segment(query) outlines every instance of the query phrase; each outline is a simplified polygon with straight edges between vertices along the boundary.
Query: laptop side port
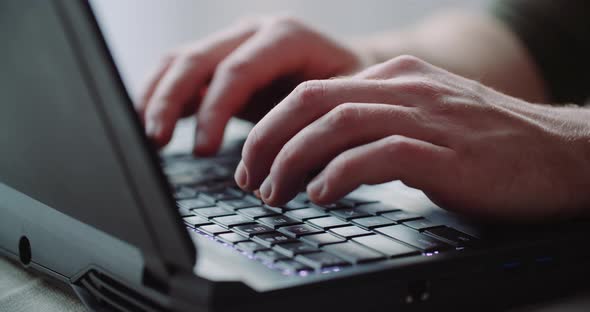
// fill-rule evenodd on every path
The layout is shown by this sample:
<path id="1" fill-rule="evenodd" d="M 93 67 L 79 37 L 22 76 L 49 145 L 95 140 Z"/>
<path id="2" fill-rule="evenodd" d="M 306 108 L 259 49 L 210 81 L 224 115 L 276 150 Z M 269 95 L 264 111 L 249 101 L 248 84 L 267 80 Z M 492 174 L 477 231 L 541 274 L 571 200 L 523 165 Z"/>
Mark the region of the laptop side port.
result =
<path id="1" fill-rule="evenodd" d="M 407 294 L 404 300 L 406 304 L 412 304 L 420 302 L 424 302 L 429 300 L 431 296 L 430 289 L 430 282 L 426 280 L 418 280 L 416 281 L 412 281 L 408 283 L 408 289 Z"/>

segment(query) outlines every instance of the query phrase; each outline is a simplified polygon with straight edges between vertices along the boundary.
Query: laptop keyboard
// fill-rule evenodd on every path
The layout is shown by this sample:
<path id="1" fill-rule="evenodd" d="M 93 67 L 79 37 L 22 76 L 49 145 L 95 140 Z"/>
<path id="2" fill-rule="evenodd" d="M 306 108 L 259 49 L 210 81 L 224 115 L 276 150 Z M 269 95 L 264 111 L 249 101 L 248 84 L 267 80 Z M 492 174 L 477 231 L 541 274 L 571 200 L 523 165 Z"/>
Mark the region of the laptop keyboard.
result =
<path id="1" fill-rule="evenodd" d="M 251 194 L 243 192 L 233 182 L 230 171 L 207 169 L 220 177 L 207 182 L 191 180 L 189 172 L 176 170 L 166 171 L 175 189 L 178 211 L 189 229 L 213 239 L 256 261 L 260 261 L 272 269 L 278 270 L 286 275 L 306 276 L 311 274 L 337 272 L 354 266 L 401 257 L 416 256 L 430 256 L 440 253 L 478 246 L 476 238 L 452 228 L 407 211 L 368 199 L 348 197 L 330 205 L 320 206 L 312 203 L 303 192 L 290 202 L 280 207 L 268 206 Z"/>

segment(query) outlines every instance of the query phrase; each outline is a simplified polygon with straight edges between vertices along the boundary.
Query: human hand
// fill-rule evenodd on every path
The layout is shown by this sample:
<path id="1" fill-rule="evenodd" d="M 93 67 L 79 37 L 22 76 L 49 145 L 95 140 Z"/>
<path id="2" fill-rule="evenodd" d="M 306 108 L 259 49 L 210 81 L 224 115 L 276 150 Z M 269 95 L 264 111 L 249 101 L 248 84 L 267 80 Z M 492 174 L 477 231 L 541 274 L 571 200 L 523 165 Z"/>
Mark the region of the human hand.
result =
<path id="1" fill-rule="evenodd" d="M 237 23 L 231 27 L 193 44 L 170 53 L 163 61 L 138 104 L 137 110 L 145 124 L 147 134 L 160 147 L 168 143 L 173 133 L 175 125 L 179 118 L 196 113 L 198 122 L 195 149 L 196 154 L 207 155 L 216 152 L 221 144 L 225 127 L 231 117 L 237 115 L 256 122 L 300 82 L 311 79 L 322 79 L 350 73 L 361 68 L 360 56 L 290 17 L 267 17 Z"/>
<path id="2" fill-rule="evenodd" d="M 403 56 L 370 68 L 349 78 L 303 82 L 253 128 L 247 139 L 235 177 L 238 185 L 247 190 L 259 190 L 263 200 L 270 205 L 279 205 L 291 199 L 317 170 L 323 169 L 307 186 L 308 195 L 316 203 L 328 203 L 336 200 L 363 184 L 376 184 L 399 179 L 409 186 L 421 189 L 441 207 L 472 215 L 522 219 L 530 219 L 578 213 L 590 203 L 590 114 L 588 109 L 546 106 L 528 103 L 502 94 L 473 81 L 450 73 L 413 57 Z"/>

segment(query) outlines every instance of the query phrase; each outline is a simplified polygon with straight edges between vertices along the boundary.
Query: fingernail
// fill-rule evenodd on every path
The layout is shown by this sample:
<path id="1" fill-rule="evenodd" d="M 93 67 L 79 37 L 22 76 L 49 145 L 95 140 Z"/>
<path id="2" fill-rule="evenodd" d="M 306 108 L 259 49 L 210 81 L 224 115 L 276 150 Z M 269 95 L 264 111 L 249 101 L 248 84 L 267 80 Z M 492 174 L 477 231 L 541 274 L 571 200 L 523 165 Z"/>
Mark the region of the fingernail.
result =
<path id="1" fill-rule="evenodd" d="M 308 183 L 307 191 L 310 196 L 316 199 L 321 199 L 323 191 L 324 191 L 324 182 L 319 179 L 314 179 L 309 185 Z"/>
<path id="2" fill-rule="evenodd" d="M 241 160 L 236 170 L 234 178 L 239 187 L 243 189 L 246 188 L 248 181 L 248 174 L 246 169 L 242 161 Z"/>
<path id="3" fill-rule="evenodd" d="M 200 155 L 206 155 L 209 153 L 208 148 L 209 138 L 204 131 L 200 130 L 198 130 L 196 134 L 195 141 L 195 146 L 194 148 L 195 154 Z"/>
<path id="4" fill-rule="evenodd" d="M 264 181 L 261 186 L 260 189 L 260 193 L 262 197 L 264 200 L 268 200 L 270 197 L 272 193 L 272 182 L 270 176 L 268 176 Z"/>
<path id="5" fill-rule="evenodd" d="M 156 122 L 154 121 L 148 121 L 146 124 L 146 132 L 147 136 L 152 138 L 156 136 L 158 131 L 158 127 Z"/>

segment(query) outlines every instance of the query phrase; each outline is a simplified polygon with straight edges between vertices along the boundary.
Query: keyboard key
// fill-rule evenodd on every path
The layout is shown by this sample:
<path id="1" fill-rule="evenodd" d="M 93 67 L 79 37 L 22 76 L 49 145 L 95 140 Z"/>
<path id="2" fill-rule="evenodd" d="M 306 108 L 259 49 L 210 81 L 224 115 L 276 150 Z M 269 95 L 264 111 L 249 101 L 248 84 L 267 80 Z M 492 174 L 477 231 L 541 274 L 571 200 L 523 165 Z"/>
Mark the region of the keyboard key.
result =
<path id="1" fill-rule="evenodd" d="M 255 223 L 254 221 L 244 216 L 240 215 L 231 215 L 229 216 L 219 217 L 212 219 L 216 222 L 228 227 L 232 227 L 238 225 L 248 224 Z"/>
<path id="2" fill-rule="evenodd" d="M 248 241 L 246 242 L 241 242 L 235 245 L 238 249 L 242 251 L 247 253 L 252 254 L 259 251 L 265 250 L 269 249 L 268 248 L 258 243 L 252 241 Z"/>
<path id="3" fill-rule="evenodd" d="M 264 250 L 255 253 L 255 258 L 264 262 L 269 263 L 273 263 L 277 261 L 284 260 L 288 259 L 289 258 L 275 251 L 271 250 Z"/>
<path id="4" fill-rule="evenodd" d="M 449 248 L 449 245 L 429 236 L 422 234 L 408 227 L 401 225 L 392 225 L 394 226 L 382 227 L 374 230 L 378 232 L 387 236 L 408 244 L 422 250 L 427 252 L 432 251 L 443 250 Z"/>
<path id="5" fill-rule="evenodd" d="M 345 204 L 340 202 L 335 202 L 337 203 L 333 203 L 321 205 L 317 206 L 322 208 L 322 209 L 330 211 L 330 210 L 347 209 L 352 208 L 355 206 Z"/>
<path id="6" fill-rule="evenodd" d="M 232 244 L 234 244 L 242 242 L 249 241 L 249 239 L 248 238 L 236 233 L 232 233 L 227 233 L 218 235 L 218 239 L 219 238 L 227 243 Z"/>
<path id="7" fill-rule="evenodd" d="M 239 213 L 251 218 L 255 219 L 263 217 L 278 215 L 278 213 L 267 208 L 261 207 L 253 207 L 251 208 L 239 209 L 238 211 Z"/>
<path id="8" fill-rule="evenodd" d="M 175 199 L 179 200 L 191 198 L 195 197 L 197 194 L 198 193 L 193 190 L 189 189 L 190 188 L 181 187 L 176 190 L 174 194 Z"/>
<path id="9" fill-rule="evenodd" d="M 289 243 L 297 242 L 297 240 L 286 235 L 278 232 L 270 232 L 272 233 L 263 234 L 255 236 L 254 236 L 253 240 L 265 246 L 270 247 L 278 244 Z"/>
<path id="10" fill-rule="evenodd" d="M 286 211 L 301 209 L 309 207 L 309 204 L 293 200 L 280 207 L 281 208 Z"/>
<path id="11" fill-rule="evenodd" d="M 207 233 L 205 234 L 214 235 L 231 232 L 228 230 L 227 229 L 215 224 L 211 224 L 213 225 L 207 225 L 199 227 L 198 230 Z"/>
<path id="12" fill-rule="evenodd" d="M 293 201 L 305 204 L 309 204 L 311 201 L 305 192 L 300 192 L 302 193 L 297 194 L 293 200 L 291 201 Z"/>
<path id="13" fill-rule="evenodd" d="M 368 235 L 372 234 L 372 233 L 356 226 L 350 226 L 346 227 L 334 228 L 329 231 L 331 232 L 348 239 L 354 237 Z"/>
<path id="14" fill-rule="evenodd" d="M 348 262 L 336 256 L 326 252 L 320 252 L 316 253 L 312 253 L 297 256 L 295 259 L 313 268 L 318 269 L 329 267 L 344 266 L 349 264 Z"/>
<path id="15" fill-rule="evenodd" d="M 423 217 L 422 216 L 404 211 L 400 210 L 401 211 L 387 212 L 380 215 L 396 222 L 401 222 L 419 219 Z"/>
<path id="16" fill-rule="evenodd" d="M 424 232 L 435 237 L 454 246 L 459 247 L 473 247 L 478 244 L 478 239 L 469 235 L 449 227 L 442 227 L 430 229 Z"/>
<path id="17" fill-rule="evenodd" d="M 385 257 L 381 254 L 368 248 L 352 242 L 343 243 L 328 245 L 322 248 L 323 250 L 333 254 L 344 259 L 349 262 L 354 264 L 382 259 Z"/>
<path id="18" fill-rule="evenodd" d="M 177 203 L 178 207 L 188 209 L 196 209 L 200 208 L 213 207 L 215 206 L 214 202 L 208 200 L 201 197 L 196 197 L 198 198 L 187 199 L 178 201 Z"/>
<path id="19" fill-rule="evenodd" d="M 221 189 L 206 191 L 202 194 L 202 196 L 212 201 L 220 201 L 224 200 L 237 199 L 241 198 L 244 195 L 233 189 L 229 188 L 223 188 Z"/>
<path id="20" fill-rule="evenodd" d="M 387 205 L 383 203 L 378 202 L 376 203 L 364 204 L 357 206 L 356 205 L 356 209 L 370 214 L 373 215 L 378 215 L 383 213 L 401 210 L 397 208 L 390 205 Z"/>
<path id="21" fill-rule="evenodd" d="M 280 260 L 282 261 L 277 261 L 274 265 L 277 269 L 281 270 L 284 274 L 295 274 L 304 271 L 309 271 L 313 270 L 313 269 L 304 264 L 301 263 L 294 260 Z"/>
<path id="22" fill-rule="evenodd" d="M 327 216 L 327 213 L 317 208 L 305 208 L 301 209 L 289 211 L 284 215 L 286 215 L 294 219 L 302 221 L 314 218 L 322 217 Z"/>
<path id="23" fill-rule="evenodd" d="M 335 217 L 329 216 L 330 217 L 325 217 L 314 219 L 308 220 L 308 223 L 312 224 L 321 228 L 325 230 L 332 228 L 346 226 L 351 225 L 347 222 L 341 220 Z"/>
<path id="24" fill-rule="evenodd" d="M 235 228 L 232 229 L 241 234 L 251 237 L 251 236 L 274 232 L 275 231 L 271 228 L 267 226 L 259 224 L 250 224 L 248 225 L 244 225 L 233 227 Z"/>
<path id="25" fill-rule="evenodd" d="M 339 202 L 350 207 L 355 207 L 357 206 L 366 204 L 377 203 L 378 201 L 360 197 L 349 196 L 342 199 Z"/>
<path id="26" fill-rule="evenodd" d="M 374 228 L 382 226 L 386 226 L 395 224 L 395 222 L 391 220 L 378 216 L 373 216 L 371 217 L 359 218 L 352 220 L 352 223 L 356 224 L 365 228 L 371 229 Z"/>
<path id="27" fill-rule="evenodd" d="M 289 217 L 280 215 L 280 216 L 265 217 L 263 218 L 257 219 L 261 222 L 275 229 L 280 228 L 278 227 L 288 226 L 290 225 L 299 224 L 300 222 L 294 219 L 290 218 Z"/>
<path id="28" fill-rule="evenodd" d="M 178 208 L 178 212 L 180 216 L 184 218 L 185 217 L 193 216 L 194 214 L 188 209 L 182 208 Z"/>
<path id="29" fill-rule="evenodd" d="M 224 200 L 217 203 L 221 206 L 225 206 L 229 208 L 234 210 L 239 209 L 259 206 L 259 203 L 251 201 L 250 199 L 246 198 L 239 198 L 241 199 Z"/>
<path id="30" fill-rule="evenodd" d="M 317 228 L 310 225 L 304 224 L 298 224 L 300 225 L 295 225 L 284 227 L 282 227 L 279 231 L 293 237 L 299 237 L 305 235 L 315 234 L 324 232 L 323 231 L 323 230 Z"/>
<path id="31" fill-rule="evenodd" d="M 206 218 L 214 218 L 223 216 L 232 215 L 234 214 L 234 212 L 227 208 L 221 207 L 212 207 L 210 208 L 204 208 L 196 209 L 192 210 L 192 212 Z"/>
<path id="32" fill-rule="evenodd" d="M 355 208 L 348 208 L 346 209 L 335 210 L 331 211 L 332 214 L 338 217 L 346 220 L 350 220 L 355 218 L 366 217 L 371 215 L 363 211 L 359 210 Z"/>
<path id="33" fill-rule="evenodd" d="M 294 242 L 296 243 L 292 243 L 277 245 L 274 248 L 274 250 L 290 257 L 294 257 L 295 255 L 308 253 L 315 252 L 319 251 L 319 249 L 311 245 L 303 243 L 304 242 Z"/>
<path id="34" fill-rule="evenodd" d="M 203 225 L 212 224 L 210 223 L 213 223 L 208 220 L 199 216 L 189 216 L 191 217 L 186 217 L 183 219 L 185 223 L 186 223 L 194 227 L 197 227 Z"/>
<path id="35" fill-rule="evenodd" d="M 443 226 L 442 224 L 435 222 L 432 221 L 428 219 L 417 219 L 419 220 L 408 221 L 403 223 L 404 225 L 414 229 L 417 230 L 422 231 L 431 228 L 439 227 Z"/>
<path id="36" fill-rule="evenodd" d="M 329 233 L 320 233 L 322 234 L 317 234 L 309 235 L 302 237 L 301 240 L 305 242 L 314 246 L 319 247 L 330 244 L 345 242 L 347 240 Z"/>
<path id="37" fill-rule="evenodd" d="M 381 235 L 370 235 L 361 237 L 353 238 L 353 242 L 354 241 L 388 256 L 389 257 L 395 257 L 406 256 L 416 254 L 421 254 L 418 250 L 393 240 Z"/>

